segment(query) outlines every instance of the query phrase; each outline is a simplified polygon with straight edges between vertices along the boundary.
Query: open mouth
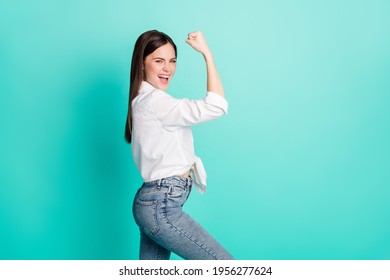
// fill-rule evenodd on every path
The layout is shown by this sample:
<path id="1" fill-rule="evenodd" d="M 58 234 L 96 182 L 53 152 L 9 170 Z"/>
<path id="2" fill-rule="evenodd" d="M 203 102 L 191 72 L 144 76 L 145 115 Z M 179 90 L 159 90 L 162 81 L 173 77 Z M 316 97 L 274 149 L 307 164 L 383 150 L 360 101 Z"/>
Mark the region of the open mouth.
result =
<path id="1" fill-rule="evenodd" d="M 168 84 L 168 81 L 170 76 L 168 75 L 158 75 L 159 78 L 161 83 L 164 84 Z"/>

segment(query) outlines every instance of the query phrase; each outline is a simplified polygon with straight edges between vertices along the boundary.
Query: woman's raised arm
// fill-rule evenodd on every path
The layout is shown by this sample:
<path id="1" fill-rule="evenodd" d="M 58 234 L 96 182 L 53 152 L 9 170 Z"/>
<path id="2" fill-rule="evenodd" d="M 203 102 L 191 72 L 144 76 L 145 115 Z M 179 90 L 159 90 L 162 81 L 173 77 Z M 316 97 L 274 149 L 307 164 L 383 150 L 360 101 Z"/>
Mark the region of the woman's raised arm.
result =
<path id="1" fill-rule="evenodd" d="M 202 32 L 196 31 L 197 32 L 192 32 L 188 34 L 186 41 L 190 46 L 203 55 L 206 63 L 207 71 L 207 90 L 218 94 L 224 98 L 224 92 L 221 80 L 219 76 L 215 62 L 211 51 L 209 48 Z"/>

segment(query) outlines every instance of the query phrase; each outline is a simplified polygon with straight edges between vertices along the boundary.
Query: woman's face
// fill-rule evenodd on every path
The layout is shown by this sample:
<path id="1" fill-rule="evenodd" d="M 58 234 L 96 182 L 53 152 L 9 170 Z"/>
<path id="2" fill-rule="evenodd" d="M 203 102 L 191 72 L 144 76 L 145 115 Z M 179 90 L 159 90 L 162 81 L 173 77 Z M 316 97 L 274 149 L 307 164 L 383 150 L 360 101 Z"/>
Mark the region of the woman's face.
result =
<path id="1" fill-rule="evenodd" d="M 144 80 L 148 82 L 156 88 L 162 90 L 166 90 L 168 87 L 168 85 L 174 74 L 176 69 L 176 56 L 174 48 L 171 44 L 168 43 L 158 48 L 152 53 L 147 56 L 144 60 Z"/>

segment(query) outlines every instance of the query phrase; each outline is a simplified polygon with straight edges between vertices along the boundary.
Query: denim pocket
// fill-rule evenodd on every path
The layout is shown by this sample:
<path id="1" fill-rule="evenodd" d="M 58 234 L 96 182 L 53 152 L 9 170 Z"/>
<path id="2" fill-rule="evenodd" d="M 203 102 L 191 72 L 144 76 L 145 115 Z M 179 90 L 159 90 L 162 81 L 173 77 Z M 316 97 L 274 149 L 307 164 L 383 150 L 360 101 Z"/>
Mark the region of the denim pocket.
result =
<path id="1" fill-rule="evenodd" d="M 168 198 L 179 198 L 187 191 L 184 188 L 175 186 L 173 187 L 172 187 L 170 192 L 168 194 Z"/>
<path id="2" fill-rule="evenodd" d="M 137 199 L 135 203 L 134 212 L 134 217 L 137 224 L 145 233 L 149 233 L 153 235 L 154 235 L 159 231 L 159 227 L 157 219 L 157 201 L 153 200 L 154 201 L 143 201 L 139 199 Z"/>

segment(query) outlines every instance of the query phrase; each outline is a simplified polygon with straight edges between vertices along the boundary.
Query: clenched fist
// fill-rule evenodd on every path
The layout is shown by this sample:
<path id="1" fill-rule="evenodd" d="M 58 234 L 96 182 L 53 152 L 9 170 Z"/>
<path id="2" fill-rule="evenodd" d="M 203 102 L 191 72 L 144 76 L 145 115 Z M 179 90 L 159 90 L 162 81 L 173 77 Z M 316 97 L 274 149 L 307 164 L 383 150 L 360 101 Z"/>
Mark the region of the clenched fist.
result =
<path id="1" fill-rule="evenodd" d="M 188 34 L 188 38 L 186 39 L 186 43 L 187 43 L 193 48 L 204 55 L 208 54 L 210 51 L 210 50 L 204 37 L 203 33 L 199 31 L 195 31 L 197 32 L 192 32 Z"/>

